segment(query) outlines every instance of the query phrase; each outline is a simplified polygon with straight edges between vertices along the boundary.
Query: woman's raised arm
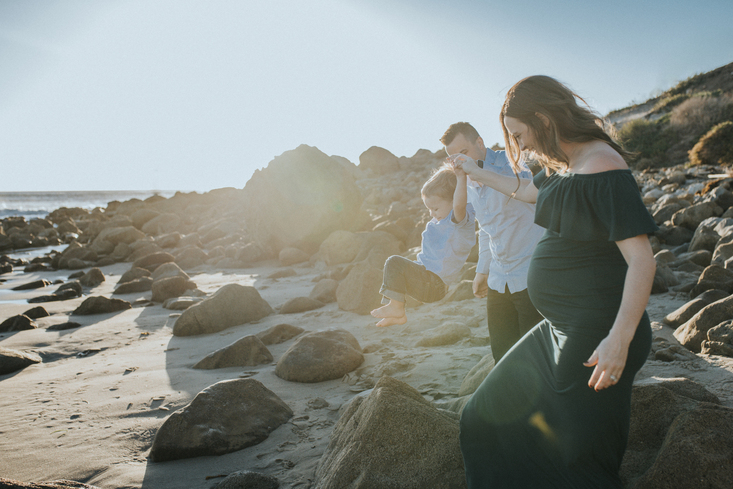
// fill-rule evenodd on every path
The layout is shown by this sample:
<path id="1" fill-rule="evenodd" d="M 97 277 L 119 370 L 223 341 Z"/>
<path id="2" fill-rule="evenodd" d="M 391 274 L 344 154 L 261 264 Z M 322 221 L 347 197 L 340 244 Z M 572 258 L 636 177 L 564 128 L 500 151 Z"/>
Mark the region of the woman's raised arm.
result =
<path id="1" fill-rule="evenodd" d="M 510 197 L 517 200 L 530 203 L 536 202 L 538 192 L 531 179 L 520 178 L 497 174 L 497 173 L 479 168 L 475 161 L 471 158 L 462 154 L 449 156 L 448 160 L 456 167 L 461 168 L 473 181 L 481 183 Z"/>

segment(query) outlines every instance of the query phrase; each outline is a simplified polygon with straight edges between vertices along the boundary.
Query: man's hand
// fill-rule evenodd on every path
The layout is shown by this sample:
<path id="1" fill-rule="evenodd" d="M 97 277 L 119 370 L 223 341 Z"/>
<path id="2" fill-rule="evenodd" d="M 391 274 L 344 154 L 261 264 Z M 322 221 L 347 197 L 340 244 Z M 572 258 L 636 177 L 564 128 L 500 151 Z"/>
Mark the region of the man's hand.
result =
<path id="1" fill-rule="evenodd" d="M 483 298 L 487 296 L 488 292 L 488 286 L 487 282 L 488 276 L 487 274 L 477 273 L 473 281 L 472 287 L 475 297 L 479 298 Z"/>

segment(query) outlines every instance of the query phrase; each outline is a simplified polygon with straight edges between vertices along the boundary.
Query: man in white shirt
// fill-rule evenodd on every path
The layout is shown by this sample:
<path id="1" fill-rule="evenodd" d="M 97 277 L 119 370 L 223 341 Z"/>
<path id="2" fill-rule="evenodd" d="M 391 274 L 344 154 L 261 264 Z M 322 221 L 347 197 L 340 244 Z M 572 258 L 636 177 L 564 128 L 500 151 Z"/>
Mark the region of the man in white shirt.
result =
<path id="1" fill-rule="evenodd" d="M 468 201 L 473 206 L 479 227 L 479 259 L 473 286 L 474 296 L 487 298 L 488 325 L 493 356 L 496 362 L 528 331 L 543 318 L 530 301 L 527 291 L 527 274 L 532 253 L 544 230 L 534 223 L 535 205 L 518 201 L 469 179 L 468 184 Z M 466 122 L 458 122 L 450 126 L 440 140 L 444 144 L 447 155 L 464 154 L 483 164 L 483 168 L 505 175 L 516 175 L 503 151 L 494 151 L 487 148 L 475 128 Z M 531 172 L 526 168 L 518 174 L 520 178 L 532 178 Z"/>

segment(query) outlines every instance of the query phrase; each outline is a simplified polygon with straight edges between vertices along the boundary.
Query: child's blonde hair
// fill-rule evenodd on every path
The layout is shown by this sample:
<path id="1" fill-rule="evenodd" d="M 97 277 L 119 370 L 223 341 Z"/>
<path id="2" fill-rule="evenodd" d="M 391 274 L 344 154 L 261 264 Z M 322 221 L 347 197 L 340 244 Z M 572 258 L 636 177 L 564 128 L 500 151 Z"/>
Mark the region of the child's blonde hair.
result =
<path id="1" fill-rule="evenodd" d="M 444 163 L 441 167 L 434 171 L 432 175 L 423 186 L 420 193 L 424 197 L 436 196 L 452 202 L 457 183 L 457 179 L 452 167 L 449 163 Z"/>

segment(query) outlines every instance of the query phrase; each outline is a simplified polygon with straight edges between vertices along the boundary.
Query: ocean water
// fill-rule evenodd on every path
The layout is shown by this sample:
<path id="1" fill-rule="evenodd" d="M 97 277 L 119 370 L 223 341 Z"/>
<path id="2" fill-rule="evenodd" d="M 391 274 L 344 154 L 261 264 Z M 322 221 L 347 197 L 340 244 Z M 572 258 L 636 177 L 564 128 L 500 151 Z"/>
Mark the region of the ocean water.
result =
<path id="1" fill-rule="evenodd" d="M 39 192 L 0 192 L 0 219 L 12 216 L 22 216 L 27 219 L 42 218 L 54 210 L 63 207 L 78 207 L 91 210 L 97 207 L 106 207 L 109 202 L 117 200 L 121 202 L 134 198 L 143 200 L 154 195 L 159 195 L 168 198 L 174 195 L 176 191 L 166 190 L 136 190 L 132 191 L 61 191 Z"/>

